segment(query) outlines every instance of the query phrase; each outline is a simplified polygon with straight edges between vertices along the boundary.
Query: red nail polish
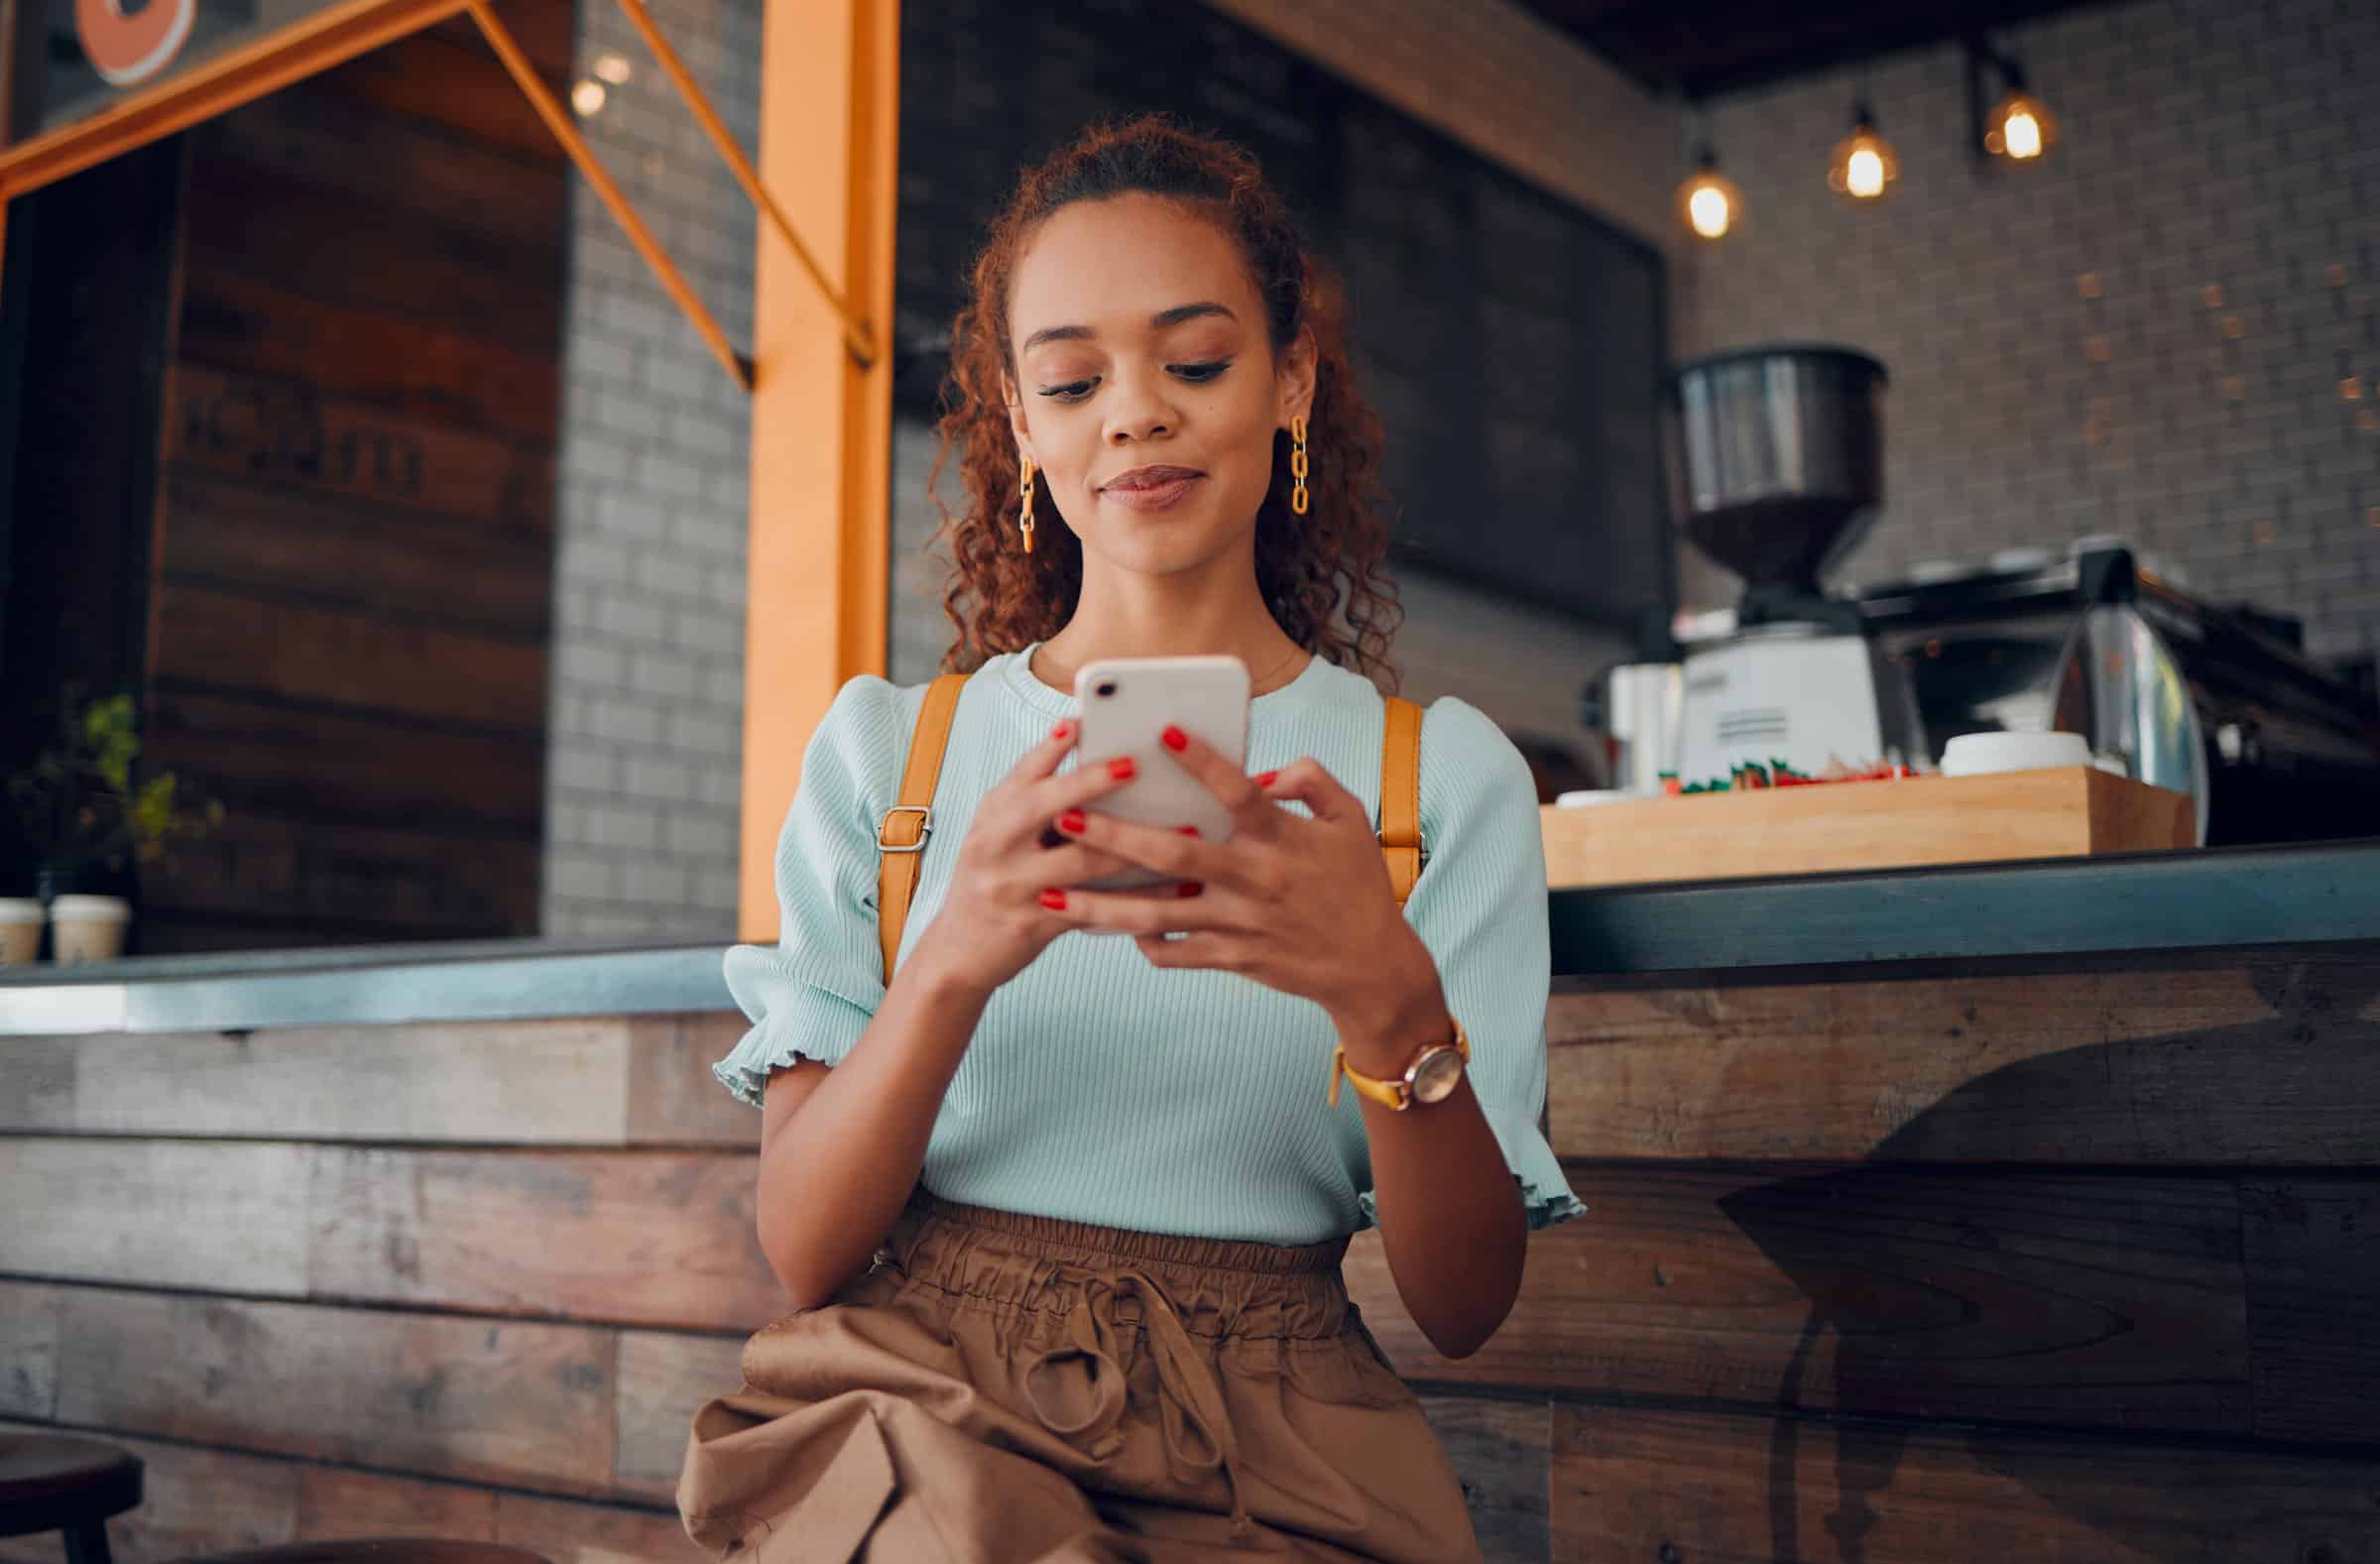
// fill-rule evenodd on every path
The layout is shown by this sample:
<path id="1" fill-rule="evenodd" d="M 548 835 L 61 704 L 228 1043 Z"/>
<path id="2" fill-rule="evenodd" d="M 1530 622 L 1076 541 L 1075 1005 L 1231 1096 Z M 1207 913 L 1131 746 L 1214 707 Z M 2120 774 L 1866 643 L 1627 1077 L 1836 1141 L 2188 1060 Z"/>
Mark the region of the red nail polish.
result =
<path id="1" fill-rule="evenodd" d="M 1199 828 L 1194 825 L 1184 825 L 1179 828 L 1179 833 L 1190 837 L 1197 838 L 1201 836 Z"/>
<path id="2" fill-rule="evenodd" d="M 1066 897 L 1062 890 L 1051 888 L 1042 891 L 1039 899 L 1042 905 L 1053 910 L 1063 910 L 1066 904 Z"/>
<path id="3" fill-rule="evenodd" d="M 1135 764 L 1131 756 L 1120 756 L 1109 761 L 1109 771 L 1112 778 L 1121 781 L 1130 780 L 1135 774 Z"/>
<path id="4" fill-rule="evenodd" d="M 1261 788 L 1268 787 L 1275 782 L 1279 775 L 1279 771 L 1268 771 L 1254 778 L 1255 784 Z"/>
<path id="5" fill-rule="evenodd" d="M 1070 835 L 1079 835 L 1087 828 L 1087 817 L 1085 812 L 1079 809 L 1069 809 L 1060 815 L 1058 822 L 1060 830 Z"/>
<path id="6" fill-rule="evenodd" d="M 1199 896 L 1203 891 L 1203 884 L 1195 882 L 1183 882 L 1178 885 L 1177 894 L 1180 899 L 1187 899 Z"/>
<path id="7" fill-rule="evenodd" d="M 1188 737 L 1184 731 L 1177 726 L 1169 725 L 1161 733 L 1161 740 L 1168 749 L 1178 752 L 1185 750 L 1188 743 Z"/>
<path id="8" fill-rule="evenodd" d="M 1071 733 L 1071 723 L 1062 721 L 1055 725 L 1051 731 L 1052 740 L 1064 741 Z"/>

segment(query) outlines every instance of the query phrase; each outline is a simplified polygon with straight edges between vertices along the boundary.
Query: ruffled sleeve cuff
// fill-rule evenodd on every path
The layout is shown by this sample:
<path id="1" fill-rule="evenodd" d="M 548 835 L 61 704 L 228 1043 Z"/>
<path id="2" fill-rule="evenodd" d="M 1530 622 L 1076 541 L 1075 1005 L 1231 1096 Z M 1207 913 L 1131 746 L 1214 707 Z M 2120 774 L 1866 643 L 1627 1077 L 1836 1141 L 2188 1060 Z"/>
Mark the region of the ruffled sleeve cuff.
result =
<path id="1" fill-rule="evenodd" d="M 1522 1200 L 1527 1228 L 1534 1233 L 1586 1215 L 1590 1208 L 1574 1197 L 1558 1158 L 1532 1124 L 1512 1133 L 1490 1116 L 1490 1124 Z M 1374 1191 L 1366 1188 L 1357 1195 L 1363 1219 L 1358 1231 L 1378 1225 Z"/>
<path id="2" fill-rule="evenodd" d="M 732 992 L 747 998 L 747 1014 L 760 1010 L 758 1021 L 730 1052 L 713 1066 L 713 1074 L 738 1099 L 756 1108 L 763 1106 L 766 1084 L 771 1072 L 805 1057 L 833 1067 L 845 1060 L 872 1021 L 872 1011 L 792 972 L 780 948 L 739 945 L 728 952 L 724 966 Z"/>

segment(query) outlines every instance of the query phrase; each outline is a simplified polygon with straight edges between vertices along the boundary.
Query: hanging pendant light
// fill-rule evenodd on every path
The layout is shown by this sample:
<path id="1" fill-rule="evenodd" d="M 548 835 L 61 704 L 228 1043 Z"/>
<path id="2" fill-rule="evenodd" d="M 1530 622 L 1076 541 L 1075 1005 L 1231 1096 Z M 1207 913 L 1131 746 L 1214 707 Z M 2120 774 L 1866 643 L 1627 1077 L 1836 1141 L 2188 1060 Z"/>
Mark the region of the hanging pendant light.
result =
<path id="1" fill-rule="evenodd" d="M 1878 132 L 1870 108 L 1863 102 L 1855 107 L 1851 133 L 1837 145 L 1831 157 L 1828 178 L 1831 189 L 1859 204 L 1882 199 L 1899 176 L 1898 158 Z"/>
<path id="2" fill-rule="evenodd" d="M 2009 87 L 1988 116 L 1983 141 L 1986 151 L 2014 162 L 2034 162 L 2044 157 L 2057 140 L 2057 123 L 2044 104 L 2026 90 L 2020 70 L 2009 68 Z"/>
<path id="3" fill-rule="evenodd" d="M 1699 154 L 1697 171 L 1678 186 L 1676 198 L 1679 214 L 1690 230 L 1703 240 L 1716 241 L 1730 233 L 1740 217 L 1741 197 L 1734 183 L 1719 173 L 1715 153 L 1706 145 Z"/>

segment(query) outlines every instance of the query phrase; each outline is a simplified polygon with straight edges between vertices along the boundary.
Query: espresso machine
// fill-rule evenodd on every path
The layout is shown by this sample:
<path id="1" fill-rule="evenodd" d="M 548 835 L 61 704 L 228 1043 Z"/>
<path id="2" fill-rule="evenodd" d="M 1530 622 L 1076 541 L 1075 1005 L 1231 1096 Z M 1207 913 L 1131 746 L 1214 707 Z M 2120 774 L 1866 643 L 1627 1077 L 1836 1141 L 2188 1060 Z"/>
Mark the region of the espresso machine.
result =
<path id="1" fill-rule="evenodd" d="M 1666 434 L 1675 525 L 1699 550 L 1744 579 L 1739 603 L 1669 635 L 1641 634 L 1639 660 L 1608 670 L 1589 692 L 1589 721 L 1619 740 L 1615 781 L 1622 789 L 1648 792 L 1658 771 L 1692 782 L 1726 779 L 1738 765 L 1781 760 L 1803 774 L 1892 762 L 1933 771 L 1950 739 L 1981 731 L 2067 731 L 2082 735 L 2101 763 L 2193 798 L 2201 843 L 2218 845 L 2380 835 L 2380 707 L 2368 666 L 2360 681 L 2306 657 L 2298 623 L 2284 614 L 2209 600 L 2166 579 L 2121 539 L 2088 539 L 2061 550 L 2009 550 L 1975 561 L 1939 561 L 1853 594 L 1829 594 L 1820 580 L 1863 539 L 1881 504 L 1881 404 L 1886 372 L 1872 357 L 1840 347 L 1791 345 L 1729 352 L 1680 365 L 1671 378 Z"/>

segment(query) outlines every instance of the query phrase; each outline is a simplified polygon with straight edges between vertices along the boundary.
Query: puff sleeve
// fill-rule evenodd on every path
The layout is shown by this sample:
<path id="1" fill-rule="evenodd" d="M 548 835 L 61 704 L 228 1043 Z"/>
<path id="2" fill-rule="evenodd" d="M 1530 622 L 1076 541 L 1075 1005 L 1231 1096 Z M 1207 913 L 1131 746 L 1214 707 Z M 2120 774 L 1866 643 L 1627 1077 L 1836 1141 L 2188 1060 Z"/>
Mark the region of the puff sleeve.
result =
<path id="1" fill-rule="evenodd" d="M 727 951 L 723 965 L 728 988 L 753 1025 L 729 1054 L 713 1066 L 714 1074 L 738 1099 L 759 1108 L 769 1074 L 802 1056 L 830 1065 L 842 1062 L 870 1023 L 886 992 L 879 942 L 877 822 L 894 787 L 894 772 L 917 714 L 898 687 L 864 674 L 845 683 L 807 745 L 796 794 L 781 829 L 774 865 L 781 930 L 775 946 L 738 945 Z"/>
<path id="2" fill-rule="evenodd" d="M 1547 885 L 1536 791 L 1524 758 L 1489 717 L 1459 698 L 1443 697 L 1425 712 L 1421 748 L 1421 821 L 1429 858 L 1406 903 L 1406 914 L 1436 961 L 1449 1008 L 1472 1038 L 1469 1077 L 1524 1201 L 1532 1231 L 1585 1215 L 1539 1126 L 1547 1090 L 1546 1011 L 1550 986 Z M 1367 1224 L 1377 1223 L 1374 1194 L 1367 1189 L 1358 1196 Z"/>

